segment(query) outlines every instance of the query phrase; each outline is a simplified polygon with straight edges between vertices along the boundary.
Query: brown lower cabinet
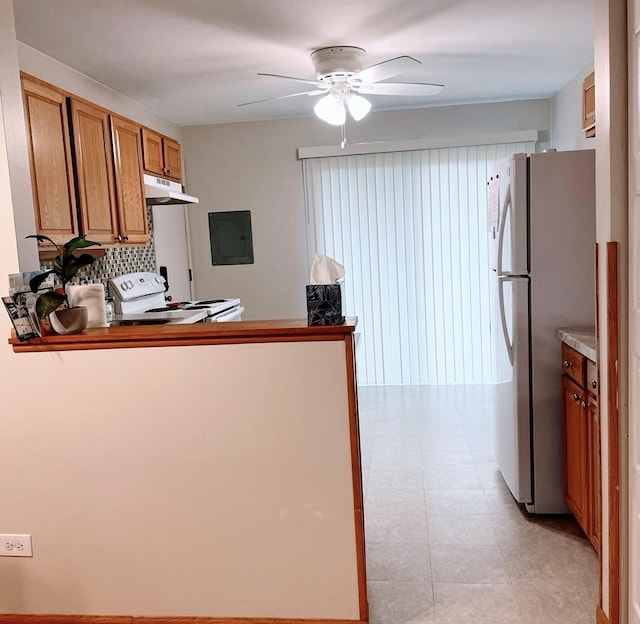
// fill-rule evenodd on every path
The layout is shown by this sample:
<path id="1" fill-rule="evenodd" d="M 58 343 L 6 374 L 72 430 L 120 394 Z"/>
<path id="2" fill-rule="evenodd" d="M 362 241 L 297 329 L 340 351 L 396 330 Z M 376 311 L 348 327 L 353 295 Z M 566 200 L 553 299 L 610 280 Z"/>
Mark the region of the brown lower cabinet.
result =
<path id="1" fill-rule="evenodd" d="M 596 364 L 563 342 L 562 349 L 562 358 L 563 374 L 562 379 L 564 450 L 564 478 L 565 502 L 595 549 L 599 552 L 601 535 L 600 450 L 600 428 L 597 398 L 597 383 Z"/>

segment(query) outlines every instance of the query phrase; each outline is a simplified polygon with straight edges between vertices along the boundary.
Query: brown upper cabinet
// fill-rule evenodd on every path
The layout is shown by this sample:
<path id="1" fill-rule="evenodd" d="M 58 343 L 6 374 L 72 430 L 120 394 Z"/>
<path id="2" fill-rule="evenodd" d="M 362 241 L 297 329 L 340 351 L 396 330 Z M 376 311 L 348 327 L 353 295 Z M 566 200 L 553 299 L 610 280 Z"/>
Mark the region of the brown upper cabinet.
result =
<path id="1" fill-rule="evenodd" d="M 595 137 L 596 133 L 595 104 L 595 76 L 593 72 L 583 80 L 582 93 L 582 128 L 585 132 L 585 136 L 588 138 Z"/>
<path id="2" fill-rule="evenodd" d="M 146 208 L 140 211 L 140 206 L 146 206 L 143 182 L 142 146 L 139 126 L 130 121 L 111 114 L 111 132 L 114 149 L 114 163 L 116 194 L 118 213 L 119 228 L 123 241 L 136 244 L 145 244 L 148 240 L 148 233 L 146 213 Z"/>
<path id="3" fill-rule="evenodd" d="M 180 145 L 177 141 L 148 129 L 142 128 L 143 156 L 144 168 L 145 172 L 174 180 L 180 182 L 182 178 L 181 167 L 181 154 Z"/>
<path id="4" fill-rule="evenodd" d="M 142 245 L 148 243 L 147 212 L 144 195 L 141 134 L 139 125 L 114 115 L 107 110 L 26 75 L 22 75 L 23 91 L 31 161 L 37 231 L 61 243 L 78 234 L 105 245 L 125 243 Z"/>
<path id="5" fill-rule="evenodd" d="M 23 76 L 22 80 L 23 98 L 27 131 L 37 233 L 47 235 L 59 245 L 79 234 L 68 118 L 65 95 L 61 91 Z"/>
<path id="6" fill-rule="evenodd" d="M 70 103 L 72 123 L 79 213 L 82 233 L 89 239 L 104 244 L 117 242 L 118 229 L 114 182 L 113 162 L 108 113 L 100 108 L 71 98 Z"/>

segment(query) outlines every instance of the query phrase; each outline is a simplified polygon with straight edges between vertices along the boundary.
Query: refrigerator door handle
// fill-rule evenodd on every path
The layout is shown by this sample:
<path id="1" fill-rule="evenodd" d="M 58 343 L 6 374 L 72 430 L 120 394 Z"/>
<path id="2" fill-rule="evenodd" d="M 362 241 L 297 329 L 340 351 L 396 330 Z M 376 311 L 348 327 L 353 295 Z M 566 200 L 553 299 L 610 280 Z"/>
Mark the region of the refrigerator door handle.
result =
<path id="1" fill-rule="evenodd" d="M 513 344 L 510 338 L 507 325 L 506 314 L 504 303 L 504 295 L 503 291 L 505 283 L 511 281 L 509 277 L 504 277 L 499 280 L 499 285 L 498 289 L 500 317 L 503 335 L 503 337 L 511 366 L 513 367 L 514 363 Z"/>
<path id="2" fill-rule="evenodd" d="M 508 184 L 503 205 L 501 210 L 499 231 L 497 253 L 497 264 L 496 264 L 498 275 L 503 275 L 503 265 L 502 267 L 504 239 L 507 219 L 507 214 L 511 209 L 512 204 L 511 191 L 511 184 Z"/>

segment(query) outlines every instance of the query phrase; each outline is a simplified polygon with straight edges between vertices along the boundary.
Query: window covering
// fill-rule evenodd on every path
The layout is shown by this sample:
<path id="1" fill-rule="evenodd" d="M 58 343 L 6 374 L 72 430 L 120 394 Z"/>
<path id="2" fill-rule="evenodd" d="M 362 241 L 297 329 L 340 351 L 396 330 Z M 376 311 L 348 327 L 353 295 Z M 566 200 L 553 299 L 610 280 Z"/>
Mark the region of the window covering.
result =
<path id="1" fill-rule="evenodd" d="M 310 259 L 317 252 L 334 258 L 345 266 L 346 276 L 343 288 L 343 305 L 348 314 L 358 316 L 361 338 L 357 352 L 358 382 L 365 385 L 440 384 L 490 383 L 492 379 L 490 345 L 486 183 L 494 161 L 509 154 L 534 151 L 535 141 L 319 158 L 303 159 Z"/>

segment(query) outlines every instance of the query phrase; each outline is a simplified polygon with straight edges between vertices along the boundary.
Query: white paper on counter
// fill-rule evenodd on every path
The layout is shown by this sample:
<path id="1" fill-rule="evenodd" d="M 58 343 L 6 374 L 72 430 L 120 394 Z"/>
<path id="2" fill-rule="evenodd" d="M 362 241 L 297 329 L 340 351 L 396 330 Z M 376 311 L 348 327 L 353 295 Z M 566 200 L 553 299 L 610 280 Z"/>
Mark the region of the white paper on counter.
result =
<path id="1" fill-rule="evenodd" d="M 68 298 L 69 306 L 83 306 L 87 308 L 88 318 L 87 327 L 104 327 L 108 326 L 106 314 L 105 295 L 104 285 L 100 283 L 98 284 L 74 285 L 68 285 L 66 290 Z"/>

